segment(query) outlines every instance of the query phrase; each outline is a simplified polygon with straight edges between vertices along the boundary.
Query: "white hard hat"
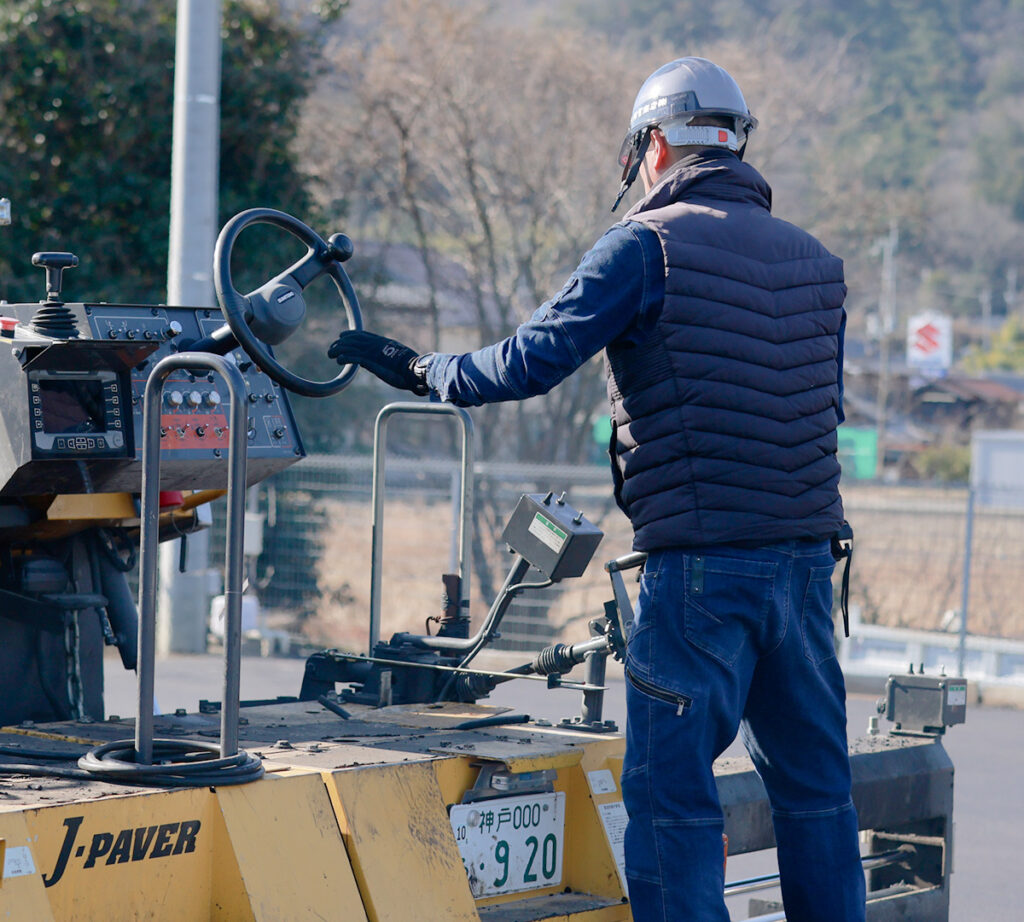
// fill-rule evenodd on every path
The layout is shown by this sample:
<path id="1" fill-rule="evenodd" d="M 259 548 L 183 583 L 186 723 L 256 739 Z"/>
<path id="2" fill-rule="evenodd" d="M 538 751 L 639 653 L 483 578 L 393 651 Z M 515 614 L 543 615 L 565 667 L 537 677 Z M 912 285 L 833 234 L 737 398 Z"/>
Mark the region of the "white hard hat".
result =
<path id="1" fill-rule="evenodd" d="M 757 121 L 750 113 L 739 86 L 726 70 L 702 57 L 684 57 L 665 64 L 647 78 L 636 96 L 627 133 L 620 148 L 619 162 L 623 169 L 620 190 L 612 209 L 614 211 L 622 197 L 634 181 L 648 145 L 652 128 L 660 127 L 669 144 L 676 146 L 693 145 L 723 147 L 742 155 L 748 133 L 757 126 Z M 689 124 L 695 116 L 713 116 L 732 120 L 732 129 Z"/>
<path id="2" fill-rule="evenodd" d="M 757 127 L 757 121 L 750 113 L 739 86 L 726 70 L 706 59 L 697 57 L 684 57 L 665 64 L 648 77 L 640 89 L 634 103 L 628 132 L 620 149 L 619 164 L 625 166 L 638 135 L 645 130 L 657 126 L 662 127 L 670 144 L 704 144 L 710 146 L 729 146 L 734 150 L 742 146 L 749 131 Z M 712 126 L 689 126 L 689 121 L 697 115 L 725 117 L 733 120 L 732 145 L 727 138 L 720 138 Z M 686 129 L 699 129 L 692 139 Z"/>

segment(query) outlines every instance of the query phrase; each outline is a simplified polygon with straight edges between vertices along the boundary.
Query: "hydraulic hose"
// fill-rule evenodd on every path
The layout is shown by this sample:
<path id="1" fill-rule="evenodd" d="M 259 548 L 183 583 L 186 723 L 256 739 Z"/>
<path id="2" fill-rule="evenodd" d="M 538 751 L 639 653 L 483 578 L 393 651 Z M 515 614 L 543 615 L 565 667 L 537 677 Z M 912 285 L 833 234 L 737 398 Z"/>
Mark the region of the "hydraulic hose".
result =
<path id="1" fill-rule="evenodd" d="M 95 780 L 88 772 L 77 769 L 27 763 L 0 763 L 0 775 L 23 775 L 35 777 L 50 777 L 69 778 L 79 780 Z"/>
<path id="2" fill-rule="evenodd" d="M 0 745 L 0 756 L 17 757 L 38 760 L 69 761 L 75 760 L 85 753 L 82 752 L 70 752 L 53 749 L 45 749 L 4 745 Z"/>

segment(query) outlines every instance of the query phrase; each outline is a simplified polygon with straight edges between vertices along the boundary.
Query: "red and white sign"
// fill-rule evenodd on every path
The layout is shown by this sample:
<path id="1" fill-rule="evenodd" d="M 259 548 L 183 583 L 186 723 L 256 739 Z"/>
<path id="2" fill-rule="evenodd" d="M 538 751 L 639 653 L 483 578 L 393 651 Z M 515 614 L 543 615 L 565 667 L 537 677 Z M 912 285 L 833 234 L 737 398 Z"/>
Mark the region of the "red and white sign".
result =
<path id="1" fill-rule="evenodd" d="M 913 316 L 908 320 L 907 335 L 907 364 L 919 368 L 937 370 L 946 370 L 952 365 L 953 341 L 952 321 L 949 316 L 935 312 L 925 312 Z"/>

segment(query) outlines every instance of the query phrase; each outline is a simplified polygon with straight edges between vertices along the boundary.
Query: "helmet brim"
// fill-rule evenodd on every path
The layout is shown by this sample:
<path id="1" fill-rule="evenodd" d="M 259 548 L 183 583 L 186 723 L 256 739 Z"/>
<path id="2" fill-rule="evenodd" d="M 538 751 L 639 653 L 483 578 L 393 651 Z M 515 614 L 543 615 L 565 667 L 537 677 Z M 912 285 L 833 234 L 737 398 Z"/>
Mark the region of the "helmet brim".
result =
<path id="1" fill-rule="evenodd" d="M 684 108 L 680 110 L 679 115 L 689 115 L 689 117 L 704 116 L 730 118 L 736 121 L 736 134 L 739 140 L 741 130 L 744 136 L 758 126 L 758 120 L 747 112 L 741 112 L 734 110 L 712 109 L 701 109 L 693 110 Z M 664 122 L 675 120 L 678 116 L 664 115 L 656 118 L 644 119 L 641 124 L 633 126 L 622 141 L 618 157 L 619 166 L 625 167 L 628 163 L 630 158 L 630 151 L 634 148 L 638 135 L 645 129 L 659 126 Z"/>

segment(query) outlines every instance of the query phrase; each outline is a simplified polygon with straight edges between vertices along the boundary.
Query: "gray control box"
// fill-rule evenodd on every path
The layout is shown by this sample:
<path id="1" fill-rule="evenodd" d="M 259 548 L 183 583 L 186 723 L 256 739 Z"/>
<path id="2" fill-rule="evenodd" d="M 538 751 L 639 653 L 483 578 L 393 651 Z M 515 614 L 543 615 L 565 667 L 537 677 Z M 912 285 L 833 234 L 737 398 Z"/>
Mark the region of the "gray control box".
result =
<path id="1" fill-rule="evenodd" d="M 541 494 L 526 494 L 521 497 L 503 533 L 502 539 L 517 553 L 548 578 L 554 581 L 582 575 L 593 556 L 603 536 L 603 532 L 587 520 L 581 513 L 565 502 L 564 496 L 554 500 L 553 493 Z"/>
<path id="2" fill-rule="evenodd" d="M 884 715 L 896 725 L 891 732 L 906 734 L 942 735 L 946 727 L 965 722 L 967 703 L 967 680 L 961 677 L 933 676 L 908 674 L 890 676 L 887 682 L 884 703 Z"/>

